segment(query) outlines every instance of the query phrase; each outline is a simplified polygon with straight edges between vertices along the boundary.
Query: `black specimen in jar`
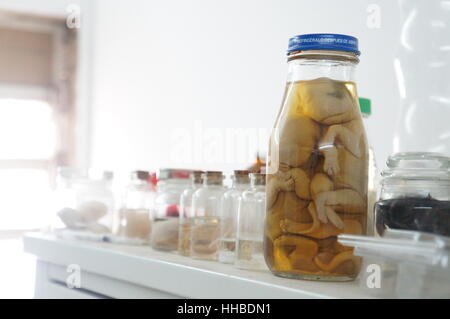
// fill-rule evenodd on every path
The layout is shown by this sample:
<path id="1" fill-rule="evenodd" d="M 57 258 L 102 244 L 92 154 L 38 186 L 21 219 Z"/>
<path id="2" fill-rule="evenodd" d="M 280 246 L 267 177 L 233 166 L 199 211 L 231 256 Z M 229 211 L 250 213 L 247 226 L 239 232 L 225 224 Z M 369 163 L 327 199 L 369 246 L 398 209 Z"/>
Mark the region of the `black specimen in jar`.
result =
<path id="1" fill-rule="evenodd" d="M 405 230 L 414 230 L 432 233 L 439 235 L 450 236 L 450 201 L 438 200 L 434 199 L 430 196 L 426 197 L 408 197 L 384 200 L 380 201 L 375 204 L 376 226 L 378 234 L 383 235 L 385 228 Z"/>

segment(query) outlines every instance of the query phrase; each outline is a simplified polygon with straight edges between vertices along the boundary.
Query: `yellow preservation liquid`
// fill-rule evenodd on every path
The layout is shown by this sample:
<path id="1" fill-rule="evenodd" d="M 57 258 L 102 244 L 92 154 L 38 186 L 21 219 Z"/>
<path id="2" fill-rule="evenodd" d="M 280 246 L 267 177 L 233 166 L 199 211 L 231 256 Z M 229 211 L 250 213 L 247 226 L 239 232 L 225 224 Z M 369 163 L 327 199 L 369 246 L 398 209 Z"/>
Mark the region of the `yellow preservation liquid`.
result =
<path id="1" fill-rule="evenodd" d="M 267 198 L 264 246 L 266 263 L 274 274 L 286 277 L 304 279 L 342 281 L 354 279 L 360 270 L 360 258 L 353 255 L 352 248 L 341 245 L 337 240 L 337 236 L 342 233 L 359 235 L 366 234 L 367 204 L 368 145 L 358 102 L 355 82 L 335 80 L 329 77 L 319 77 L 314 79 L 288 82 L 282 106 L 271 137 L 269 151 L 266 193 Z"/>

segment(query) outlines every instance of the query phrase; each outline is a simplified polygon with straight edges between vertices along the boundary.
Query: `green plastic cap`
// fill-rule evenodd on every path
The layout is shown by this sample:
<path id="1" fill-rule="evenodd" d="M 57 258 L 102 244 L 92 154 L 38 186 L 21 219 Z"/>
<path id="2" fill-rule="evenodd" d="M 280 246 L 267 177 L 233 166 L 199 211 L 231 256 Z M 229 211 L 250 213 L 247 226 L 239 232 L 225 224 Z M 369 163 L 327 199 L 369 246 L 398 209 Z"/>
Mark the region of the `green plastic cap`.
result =
<path id="1" fill-rule="evenodd" d="M 359 98 L 359 101 L 361 113 L 368 115 L 371 115 L 371 100 L 366 98 Z"/>

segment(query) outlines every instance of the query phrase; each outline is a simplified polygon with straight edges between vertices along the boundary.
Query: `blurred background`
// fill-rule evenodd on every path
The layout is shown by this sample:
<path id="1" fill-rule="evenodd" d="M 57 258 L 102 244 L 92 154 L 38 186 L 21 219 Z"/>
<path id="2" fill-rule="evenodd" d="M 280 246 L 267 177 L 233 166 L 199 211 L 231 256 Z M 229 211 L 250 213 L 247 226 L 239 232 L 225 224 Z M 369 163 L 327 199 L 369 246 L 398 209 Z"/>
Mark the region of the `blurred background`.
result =
<path id="1" fill-rule="evenodd" d="M 286 73 L 286 50 L 289 36 L 307 33 L 340 33 L 356 36 L 360 39 L 361 62 L 357 69 L 359 95 L 372 99 L 373 114 L 370 119 L 370 138 L 380 168 L 393 147 L 392 141 L 399 99 L 393 61 L 400 34 L 400 15 L 397 1 L 387 0 L 303 0 L 250 0 L 246 1 L 230 0 L 161 1 L 157 0 L 0 0 L 0 190 L 0 250 L 4 253 L 0 267 L 0 297 L 33 297 L 33 259 L 21 252 L 20 236 L 24 231 L 46 227 L 54 213 L 51 200 L 55 182 L 56 166 L 66 166 L 84 169 L 91 167 L 112 170 L 118 177 L 134 169 L 156 170 L 161 167 L 174 167 L 230 170 L 249 165 L 257 152 L 264 154 L 267 150 L 267 139 L 281 103 Z"/>

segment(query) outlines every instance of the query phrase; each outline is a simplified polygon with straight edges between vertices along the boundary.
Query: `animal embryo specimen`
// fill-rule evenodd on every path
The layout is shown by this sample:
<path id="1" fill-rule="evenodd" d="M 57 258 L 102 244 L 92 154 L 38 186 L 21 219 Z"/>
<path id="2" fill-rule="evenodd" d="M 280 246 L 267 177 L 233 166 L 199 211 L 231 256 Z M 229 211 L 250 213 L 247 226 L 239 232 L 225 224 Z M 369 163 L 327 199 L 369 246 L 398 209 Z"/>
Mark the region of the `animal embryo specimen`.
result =
<path id="1" fill-rule="evenodd" d="M 350 280 L 358 274 L 361 260 L 353 255 L 352 248 L 343 246 L 337 242 L 337 235 L 341 233 L 360 235 L 366 233 L 368 152 L 367 141 L 357 99 L 355 83 L 338 81 L 327 78 L 287 83 L 285 98 L 270 141 L 268 164 L 265 240 L 265 256 L 267 264 L 273 273 L 287 277 L 326 280 Z"/>

